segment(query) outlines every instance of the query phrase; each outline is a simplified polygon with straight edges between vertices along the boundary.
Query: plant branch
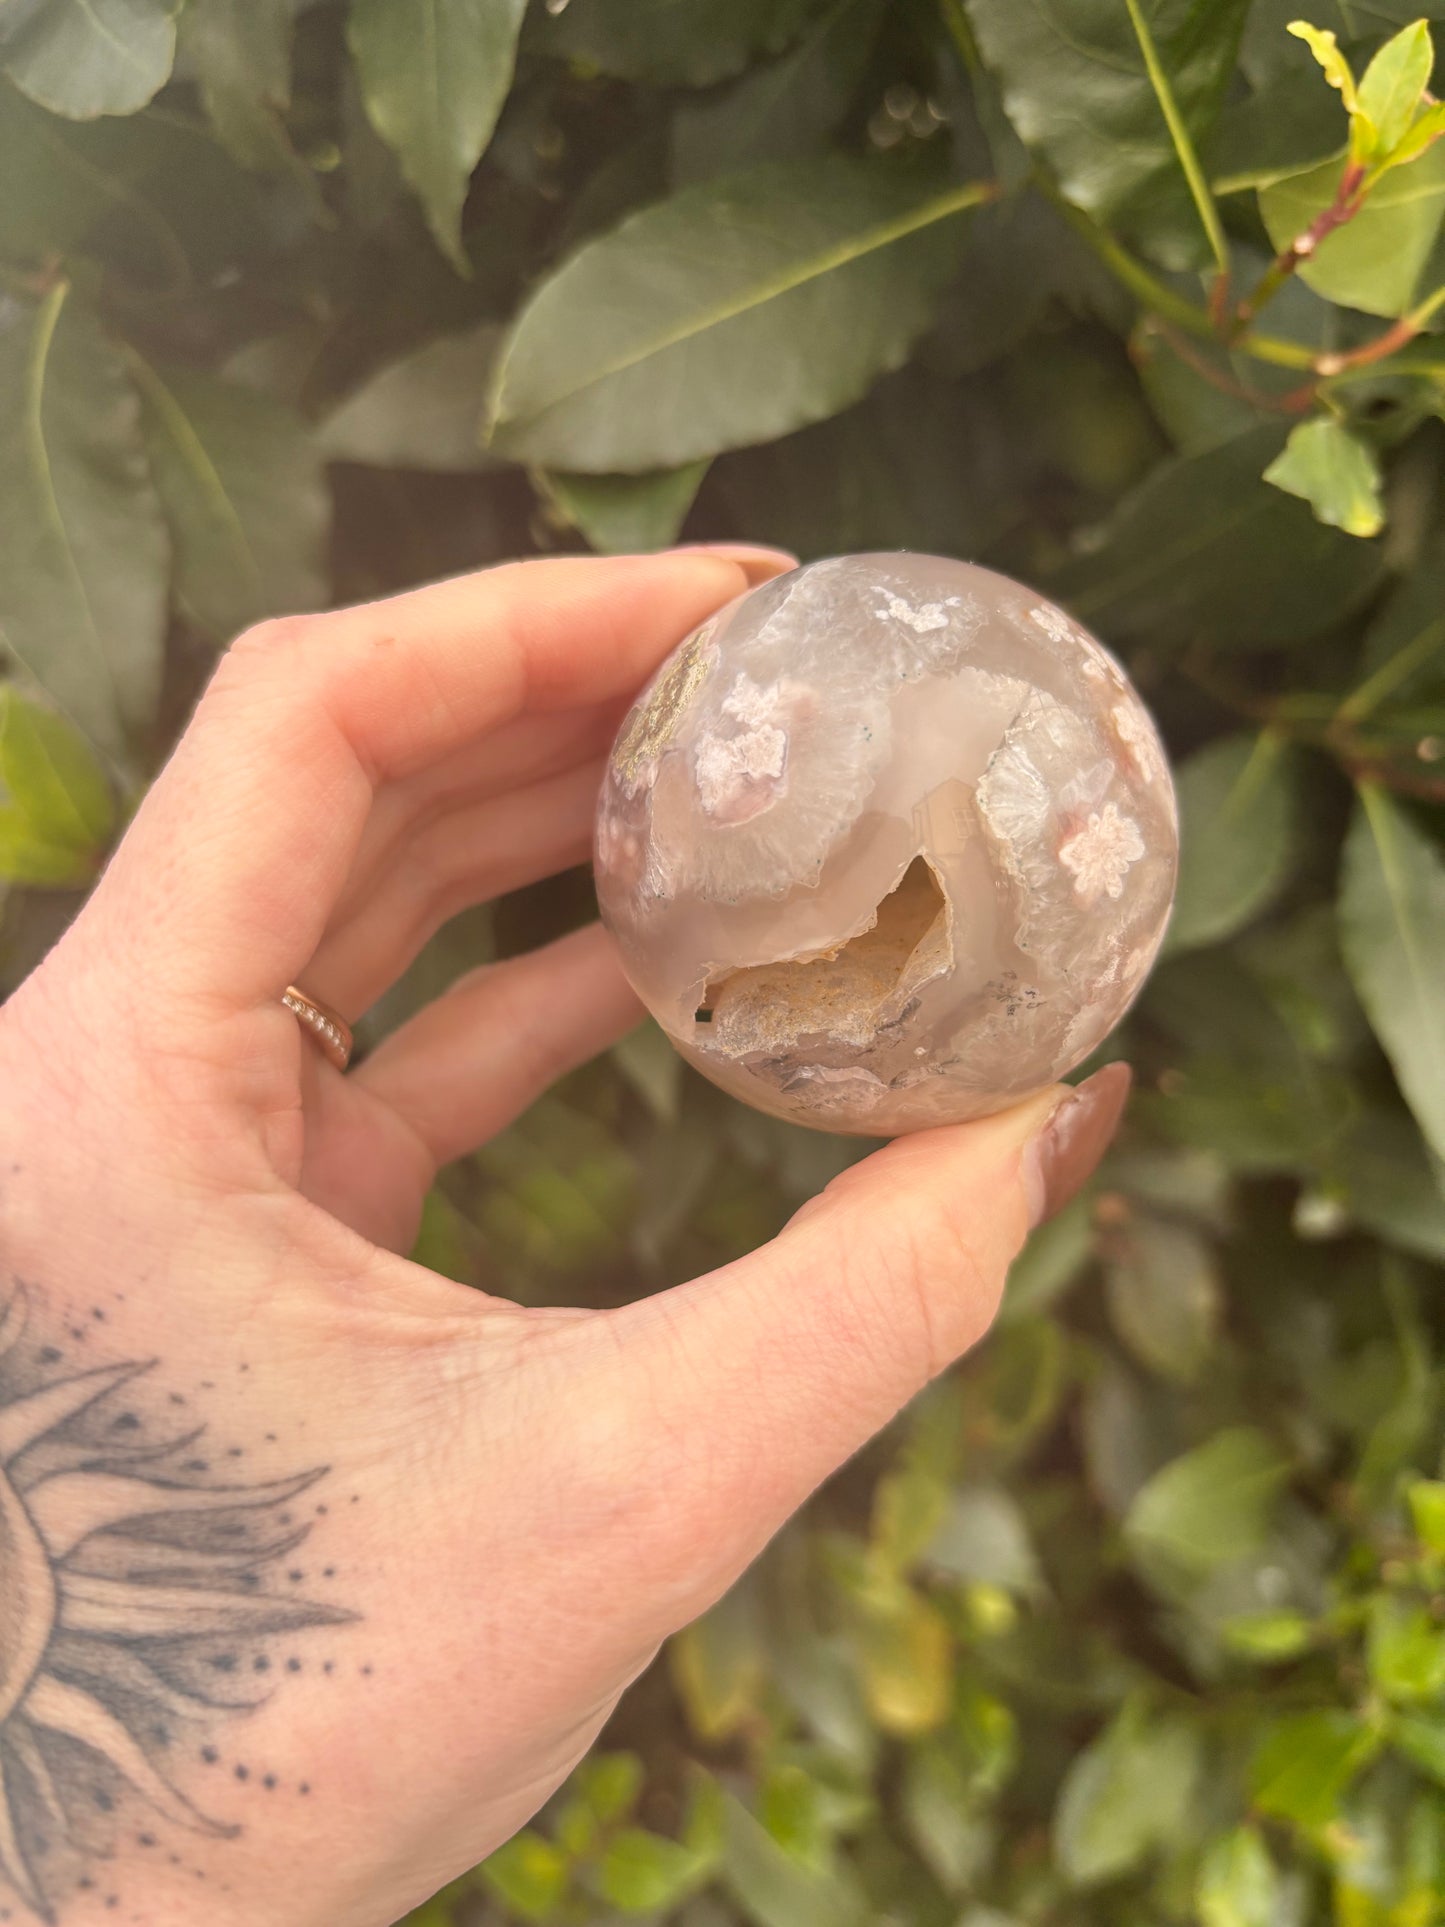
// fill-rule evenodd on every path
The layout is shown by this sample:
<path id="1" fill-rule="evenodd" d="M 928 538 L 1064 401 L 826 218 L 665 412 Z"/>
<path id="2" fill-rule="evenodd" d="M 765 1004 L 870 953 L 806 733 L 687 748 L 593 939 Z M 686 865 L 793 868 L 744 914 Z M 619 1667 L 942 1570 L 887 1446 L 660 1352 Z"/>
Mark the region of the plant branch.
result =
<path id="1" fill-rule="evenodd" d="M 1217 207 L 1167 74 L 1164 69 L 1139 0 L 1126 0 L 1126 5 L 1149 79 L 1163 116 L 1222 281 L 1227 285 L 1229 270 L 1228 246 Z"/>
<path id="2" fill-rule="evenodd" d="M 966 71 L 971 78 L 982 72 L 982 61 L 974 34 L 963 5 L 963 0 L 940 0 L 940 8 L 943 20 Z"/>
<path id="3" fill-rule="evenodd" d="M 1213 342 L 1219 338 L 1208 311 L 1167 286 L 1126 251 L 1110 233 L 1079 208 L 1075 207 L 1041 171 L 1036 177 L 1039 188 L 1121 283 L 1129 289 L 1145 308 L 1189 334 Z M 1250 332 L 1231 344 L 1236 350 L 1271 364 L 1313 371 L 1315 353 L 1303 344 Z"/>
<path id="4" fill-rule="evenodd" d="M 1240 303 L 1235 313 L 1233 325 L 1236 330 L 1247 328 L 1256 314 L 1277 292 L 1302 263 L 1312 257 L 1324 240 L 1354 217 L 1363 203 L 1366 192 L 1365 169 L 1361 163 L 1353 162 L 1345 167 L 1334 198 L 1309 226 L 1279 253 L 1254 288 Z"/>
<path id="5" fill-rule="evenodd" d="M 1177 357 L 1220 392 L 1265 411 L 1294 415 L 1307 412 L 1313 400 L 1314 390 L 1312 384 L 1308 390 L 1309 400 L 1302 400 L 1305 389 L 1293 390 L 1286 394 L 1274 394 L 1252 387 L 1218 366 L 1172 323 L 1159 317 L 1150 317 L 1151 325 L 1169 345 Z"/>
<path id="6" fill-rule="evenodd" d="M 1354 690 L 1338 708 L 1334 721 L 1337 726 L 1349 728 L 1367 719 L 1398 686 L 1432 659 L 1445 644 L 1445 615 L 1430 623 Z"/>

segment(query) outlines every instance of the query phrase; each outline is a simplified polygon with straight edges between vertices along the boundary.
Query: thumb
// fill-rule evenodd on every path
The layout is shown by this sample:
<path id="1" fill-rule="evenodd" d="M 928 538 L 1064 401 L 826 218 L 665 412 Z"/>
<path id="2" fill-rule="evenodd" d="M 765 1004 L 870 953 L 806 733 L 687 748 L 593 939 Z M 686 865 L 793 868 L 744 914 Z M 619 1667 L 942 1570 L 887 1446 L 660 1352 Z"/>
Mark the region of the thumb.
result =
<path id="1" fill-rule="evenodd" d="M 678 1624 L 720 1593 L 807 1495 L 985 1332 L 997 1308 L 1007 1271 L 1031 1227 L 1064 1204 L 1090 1175 L 1113 1135 L 1129 1092 L 1130 1070 L 1115 1063 L 1073 1090 L 1056 1086 L 1006 1113 L 899 1139 L 851 1169 L 802 1209 L 772 1244 L 736 1264 L 614 1314 L 637 1465 L 653 1461 L 648 1483 L 662 1501 L 647 1550 L 655 1579 L 676 1578 Z"/>

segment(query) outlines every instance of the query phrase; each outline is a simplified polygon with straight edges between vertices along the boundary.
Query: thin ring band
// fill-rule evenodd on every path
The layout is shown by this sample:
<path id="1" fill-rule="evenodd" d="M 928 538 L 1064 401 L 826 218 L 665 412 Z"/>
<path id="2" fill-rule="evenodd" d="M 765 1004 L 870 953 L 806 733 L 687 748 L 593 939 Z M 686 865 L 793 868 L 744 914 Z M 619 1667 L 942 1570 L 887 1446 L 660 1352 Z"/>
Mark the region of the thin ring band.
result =
<path id="1" fill-rule="evenodd" d="M 317 1045 L 338 1070 L 345 1071 L 352 1055 L 354 1040 L 350 1026 L 336 1011 L 312 998 L 298 987 L 291 985 L 283 992 L 281 1001 L 295 1016 Z"/>

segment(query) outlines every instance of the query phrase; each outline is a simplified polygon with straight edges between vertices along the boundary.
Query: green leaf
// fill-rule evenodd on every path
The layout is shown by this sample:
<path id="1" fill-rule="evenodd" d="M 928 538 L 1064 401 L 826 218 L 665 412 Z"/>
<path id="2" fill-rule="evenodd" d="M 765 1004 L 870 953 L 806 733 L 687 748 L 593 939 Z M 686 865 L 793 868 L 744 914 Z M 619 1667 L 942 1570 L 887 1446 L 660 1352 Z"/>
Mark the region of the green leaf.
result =
<path id="1" fill-rule="evenodd" d="M 1288 1716 L 1275 1724 L 1256 1751 L 1251 1770 L 1254 1803 L 1261 1812 L 1312 1828 L 1323 1827 L 1336 1817 L 1340 1801 L 1355 1774 L 1378 1749 L 1378 1736 L 1350 1713 L 1334 1708 Z"/>
<path id="2" fill-rule="evenodd" d="M 1166 940 L 1167 951 L 1174 953 L 1216 943 L 1237 933 L 1269 907 L 1288 881 L 1296 857 L 1300 799 L 1297 762 L 1284 737 L 1267 731 L 1257 737 L 1243 734 L 1225 738 L 1194 754 L 1177 774 L 1180 821 L 1180 868 L 1173 913 Z"/>
<path id="3" fill-rule="evenodd" d="M 1434 66 L 1434 51 L 1428 22 L 1421 18 L 1390 39 L 1373 57 L 1359 85 L 1359 107 L 1374 127 L 1376 159 L 1388 158 L 1395 152 L 1413 122 Z"/>
<path id="4" fill-rule="evenodd" d="M 875 1724 L 886 1733 L 907 1737 L 925 1734 L 938 1728 L 947 1717 L 952 1695 L 954 1672 L 954 1640 L 947 1622 L 927 1598 L 904 1584 L 880 1589 L 864 1601 L 856 1622 L 855 1649 L 865 1696 Z"/>
<path id="5" fill-rule="evenodd" d="M 1366 1656 L 1371 1679 L 1382 1694 L 1395 1702 L 1434 1698 L 1445 1685 L 1445 1633 L 1435 1622 L 1426 1604 L 1389 1593 L 1379 1593 L 1372 1599 L 1367 1629 Z"/>
<path id="6" fill-rule="evenodd" d="M 1212 184 L 1216 194 L 1226 195 L 1272 184 L 1338 157 L 1346 139 L 1337 100 L 1322 88 L 1302 88 L 1293 73 L 1285 73 L 1257 92 L 1230 103 L 1222 112 L 1211 150 L 1213 161 Z"/>
<path id="7" fill-rule="evenodd" d="M 635 473 L 674 467 L 817 421 L 856 400 L 879 374 L 900 364 L 929 317 L 957 254 L 956 216 L 979 200 L 979 188 L 940 187 L 914 170 L 838 158 L 766 167 L 685 190 L 585 246 L 536 292 L 515 326 L 499 366 L 493 400 L 493 442 L 499 453 L 566 470 Z"/>
<path id="8" fill-rule="evenodd" d="M 1324 239 L 1297 270 L 1302 280 L 1325 299 L 1372 314 L 1394 318 L 1413 306 L 1445 216 L 1445 150 L 1436 145 L 1408 166 L 1391 170 L 1371 190 L 1359 213 Z M 1280 250 L 1289 247 L 1334 200 L 1343 165 L 1337 159 L 1268 186 L 1259 195 L 1260 212 L 1273 245 Z"/>
<path id="9" fill-rule="evenodd" d="M 526 1922 L 545 1922 L 553 1918 L 570 1885 L 570 1871 L 566 1858 L 551 1842 L 532 1829 L 523 1829 L 482 1863 L 480 1873 L 484 1884 Z"/>
<path id="10" fill-rule="evenodd" d="M 1091 1199 L 1086 1196 L 1077 1199 L 1035 1231 L 1009 1270 L 1005 1297 L 998 1316 L 1002 1322 L 1012 1322 L 1044 1312 L 1068 1290 L 1095 1254 Z"/>
<path id="11" fill-rule="evenodd" d="M 1202 257 L 1202 237 L 1167 121 L 1124 0 L 1077 0 L 1066 10 L 1050 0 L 967 0 L 983 57 L 1000 81 L 1005 112 L 1026 143 L 1044 158 L 1066 197 L 1101 221 L 1147 245 L 1170 266 L 1186 266 Z M 1208 134 L 1228 85 L 1249 0 L 1142 0 L 1139 6 L 1189 137 L 1196 145 Z"/>
<path id="12" fill-rule="evenodd" d="M 1381 469 L 1374 449 L 1333 418 L 1325 417 L 1300 424 L 1292 430 L 1285 449 L 1265 471 L 1264 479 L 1274 486 L 1309 502 L 1318 521 L 1365 539 L 1377 535 L 1384 525 Z"/>
<path id="13" fill-rule="evenodd" d="M 795 34 L 817 0 L 588 0 L 535 16 L 529 38 L 538 50 L 616 77 L 667 86 L 705 87 L 738 74 L 756 52 L 780 51 Z"/>
<path id="14" fill-rule="evenodd" d="M 1445 1260 L 1445 1170 L 1433 1158 L 1406 1114 L 1377 1108 L 1363 1112 L 1349 1140 L 1340 1147 L 1342 1197 L 1353 1218 L 1385 1241 L 1431 1259 Z"/>
<path id="15" fill-rule="evenodd" d="M 1353 72 L 1348 61 L 1339 49 L 1336 34 L 1333 30 L 1316 28 L 1303 20 L 1289 23 L 1287 31 L 1305 42 L 1324 73 L 1327 83 L 1340 94 L 1347 113 L 1354 116 L 1360 104 Z"/>
<path id="16" fill-rule="evenodd" d="M 1310 1647 L 1312 1635 L 1311 1622 L 1302 1614 L 1285 1610 L 1240 1615 L 1221 1622 L 1218 1629 L 1223 1645 L 1233 1654 L 1267 1664 L 1275 1664 L 1298 1656 Z"/>
<path id="17" fill-rule="evenodd" d="M 1073 1885 L 1088 1886 L 1112 1879 L 1138 1866 L 1157 1848 L 1168 1844 L 1184 1823 L 1197 1783 L 1200 1767 L 1198 1740 L 1189 1725 L 1175 1717 L 1150 1720 L 1136 1702 L 1127 1703 L 1115 1720 L 1071 1765 L 1061 1788 L 1054 1823 L 1054 1853 L 1062 1873 Z"/>
<path id="18" fill-rule="evenodd" d="M 0 686 L 0 881 L 33 886 L 76 887 L 90 881 L 115 828 L 115 801 L 109 781 L 84 738 L 64 719 L 24 697 L 14 688 Z"/>
<path id="19" fill-rule="evenodd" d="M 1411 1482 L 1405 1491 L 1416 1536 L 1425 1547 L 1436 1554 L 1445 1555 L 1445 1481 L 1420 1478 Z"/>
<path id="20" fill-rule="evenodd" d="M 1445 133 L 1445 103 L 1437 103 L 1424 109 L 1390 156 L 1391 166 L 1404 165 L 1414 160 Z"/>
<path id="21" fill-rule="evenodd" d="M 307 425 L 282 404 L 259 392 L 186 370 L 156 368 L 136 357 L 132 364 L 143 401 L 143 429 L 151 471 L 173 537 L 176 598 L 191 620 L 218 642 L 227 642 L 244 628 L 268 616 L 316 609 L 327 600 L 326 544 L 330 502 L 321 460 Z"/>
<path id="22" fill-rule="evenodd" d="M 1188 1227 L 1161 1219 L 1139 1218 L 1114 1240 L 1105 1272 L 1107 1300 L 1114 1328 L 1139 1361 L 1168 1380 L 1188 1384 L 1197 1379 L 1212 1349 L 1221 1311 L 1222 1294 L 1213 1251 L 1208 1243 Z"/>
<path id="23" fill-rule="evenodd" d="M 722 1880 L 753 1927 L 863 1927 L 873 1916 L 865 1898 L 843 1870 L 828 1875 L 809 1869 L 786 1852 L 736 1799 L 729 1795 L 723 1801 L 724 1833 Z"/>
<path id="24" fill-rule="evenodd" d="M 683 102 L 673 120 L 674 177 L 681 185 L 762 162 L 798 158 L 816 152 L 844 116 L 867 73 L 887 0 L 836 0 L 820 16 L 797 46 L 781 59 L 746 76 L 724 95 Z"/>
<path id="25" fill-rule="evenodd" d="M 708 463 L 702 460 L 676 469 L 641 475 L 591 475 L 551 471 L 539 475 L 540 484 L 563 520 L 581 532 L 595 552 L 606 554 L 649 552 L 668 547 L 676 540 L 706 474 Z"/>
<path id="26" fill-rule="evenodd" d="M 0 526 L 5 532 L 5 567 L 0 573 L 0 642 L 103 750 L 122 751 L 127 731 L 149 724 L 159 695 L 166 605 L 166 538 L 158 502 L 146 471 L 139 427 L 139 406 L 116 353 L 62 282 L 34 308 L 12 301 L 0 312 Z"/>
<path id="27" fill-rule="evenodd" d="M 597 1875 L 597 1889 L 604 1900 L 626 1913 L 650 1914 L 675 1905 L 707 1875 L 707 1863 L 686 1847 L 670 1839 L 636 1827 L 626 1827 L 614 1834 L 605 1848 Z"/>
<path id="28" fill-rule="evenodd" d="M 1279 1874 L 1258 1829 L 1245 1825 L 1215 1840 L 1202 1861 L 1195 1896 L 1201 1927 L 1278 1927 L 1283 1915 L 1284 1894 Z"/>
<path id="29" fill-rule="evenodd" d="M 995 1586 L 1023 1595 L 1035 1595 L 1043 1588 L 1043 1575 L 1022 1513 L 1016 1501 L 1001 1487 L 969 1486 L 951 1494 L 945 1514 L 924 1549 L 923 1560 L 928 1568 L 965 1581 Z"/>
<path id="30" fill-rule="evenodd" d="M 479 442 L 484 396 L 501 334 L 494 324 L 439 338 L 378 370 L 322 422 L 318 434 L 321 450 L 328 459 L 377 466 L 453 472 L 481 470 L 494 464 Z"/>
<path id="31" fill-rule="evenodd" d="M 1445 1786 L 1445 1718 L 1437 1713 L 1415 1713 L 1396 1717 L 1390 1725 L 1389 1736 L 1393 1745 L 1433 1780 Z"/>
<path id="32" fill-rule="evenodd" d="M 579 1765 L 573 1776 L 572 1784 L 599 1820 L 608 1826 L 631 1814 L 640 1796 L 644 1780 L 644 1765 L 636 1754 L 624 1751 L 592 1754 Z"/>
<path id="33" fill-rule="evenodd" d="M 968 1889 L 985 1870 L 994 1845 L 994 1831 L 980 1807 L 971 1778 L 952 1752 L 942 1745 L 931 1743 L 910 1749 L 905 1766 L 900 1801 L 902 1820 L 912 1841 L 945 1891 L 955 1895 Z"/>
<path id="34" fill-rule="evenodd" d="M 1199 639 L 1228 650 L 1272 646 L 1310 636 L 1336 623 L 1373 589 L 1380 568 L 1377 551 L 1316 522 L 1306 505 L 1264 484 L 1261 473 L 1280 448 L 1281 432 L 1269 425 L 1204 451 L 1162 463 L 1122 502 L 1089 553 L 1066 572 L 1055 588 L 1080 618 L 1110 638 L 1141 638 L 1157 653 L 1177 654 Z"/>
<path id="35" fill-rule="evenodd" d="M 1265 1542 L 1277 1499 L 1290 1475 L 1290 1463 L 1266 1435 L 1251 1426 L 1227 1427 L 1193 1450 L 1169 1462 L 1151 1477 L 1132 1502 L 1124 1523 L 1126 1539 L 1147 1558 L 1159 1555 L 1171 1567 L 1200 1576 L 1257 1552 Z"/>
<path id="36" fill-rule="evenodd" d="M 1371 785 L 1362 789 L 1345 848 L 1339 903 L 1342 949 L 1347 967 L 1373 1027 L 1390 1058 L 1403 1093 L 1436 1155 L 1445 1157 L 1445 971 L 1445 857 L 1396 802 Z"/>
<path id="37" fill-rule="evenodd" d="M 527 0 L 418 0 L 400 8 L 391 0 L 351 0 L 347 34 L 368 116 L 380 137 L 395 151 L 405 177 L 419 197 L 438 245 L 462 274 L 471 272 L 462 241 L 461 216 L 471 175 L 491 137 L 511 84 L 516 47 Z"/>
<path id="38" fill-rule="evenodd" d="M 293 151 L 283 118 L 291 103 L 291 52 L 294 8 L 291 0 L 189 0 L 181 17 L 181 52 L 196 74 L 202 99 L 220 140 L 242 165 L 260 171 L 285 170 L 303 182 L 319 207 L 314 178 Z"/>
<path id="39" fill-rule="evenodd" d="M 706 1742 L 729 1737 L 757 1717 L 765 1675 L 765 1657 L 756 1599 L 746 1580 L 735 1587 L 704 1616 L 683 1629 L 667 1645 L 671 1673 L 693 1731 Z"/>
<path id="40" fill-rule="evenodd" d="M 152 99 L 170 76 L 176 52 L 176 16 L 181 0 L 46 0 L 0 40 L 0 67 L 24 94 L 53 113 L 77 120 L 136 113 Z"/>

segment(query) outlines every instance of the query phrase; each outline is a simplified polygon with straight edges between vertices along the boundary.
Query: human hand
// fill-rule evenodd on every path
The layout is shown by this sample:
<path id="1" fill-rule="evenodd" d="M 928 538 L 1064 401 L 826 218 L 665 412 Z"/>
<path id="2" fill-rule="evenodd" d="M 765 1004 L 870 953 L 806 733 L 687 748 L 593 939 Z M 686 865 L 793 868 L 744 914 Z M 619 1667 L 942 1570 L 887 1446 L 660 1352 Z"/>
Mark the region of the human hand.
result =
<path id="1" fill-rule="evenodd" d="M 1122 1109 L 1128 1074 L 1111 1068 L 1079 1095 L 1053 1089 L 1001 1116 L 900 1140 L 847 1172 L 762 1251 L 681 1289 L 607 1312 L 529 1311 L 442 1280 L 403 1258 L 437 1164 L 472 1148 L 640 1014 L 598 929 L 469 976 L 342 1077 L 278 1001 L 292 981 L 353 1018 L 378 998 L 447 916 L 583 858 L 603 755 L 624 704 L 669 647 L 712 610 L 786 563 L 765 551 L 512 565 L 360 609 L 266 626 L 231 649 L 82 916 L 0 1018 L 0 1378 L 0 1767 L 0 1897 L 0 1903 L 86 1927 L 124 1906 L 156 1927 L 194 1920 L 199 1881 L 213 1927 L 381 1927 L 506 1838 L 562 1780 L 662 1640 L 716 1599 L 809 1492 L 985 1329 L 1025 1231 L 1092 1169 Z"/>

